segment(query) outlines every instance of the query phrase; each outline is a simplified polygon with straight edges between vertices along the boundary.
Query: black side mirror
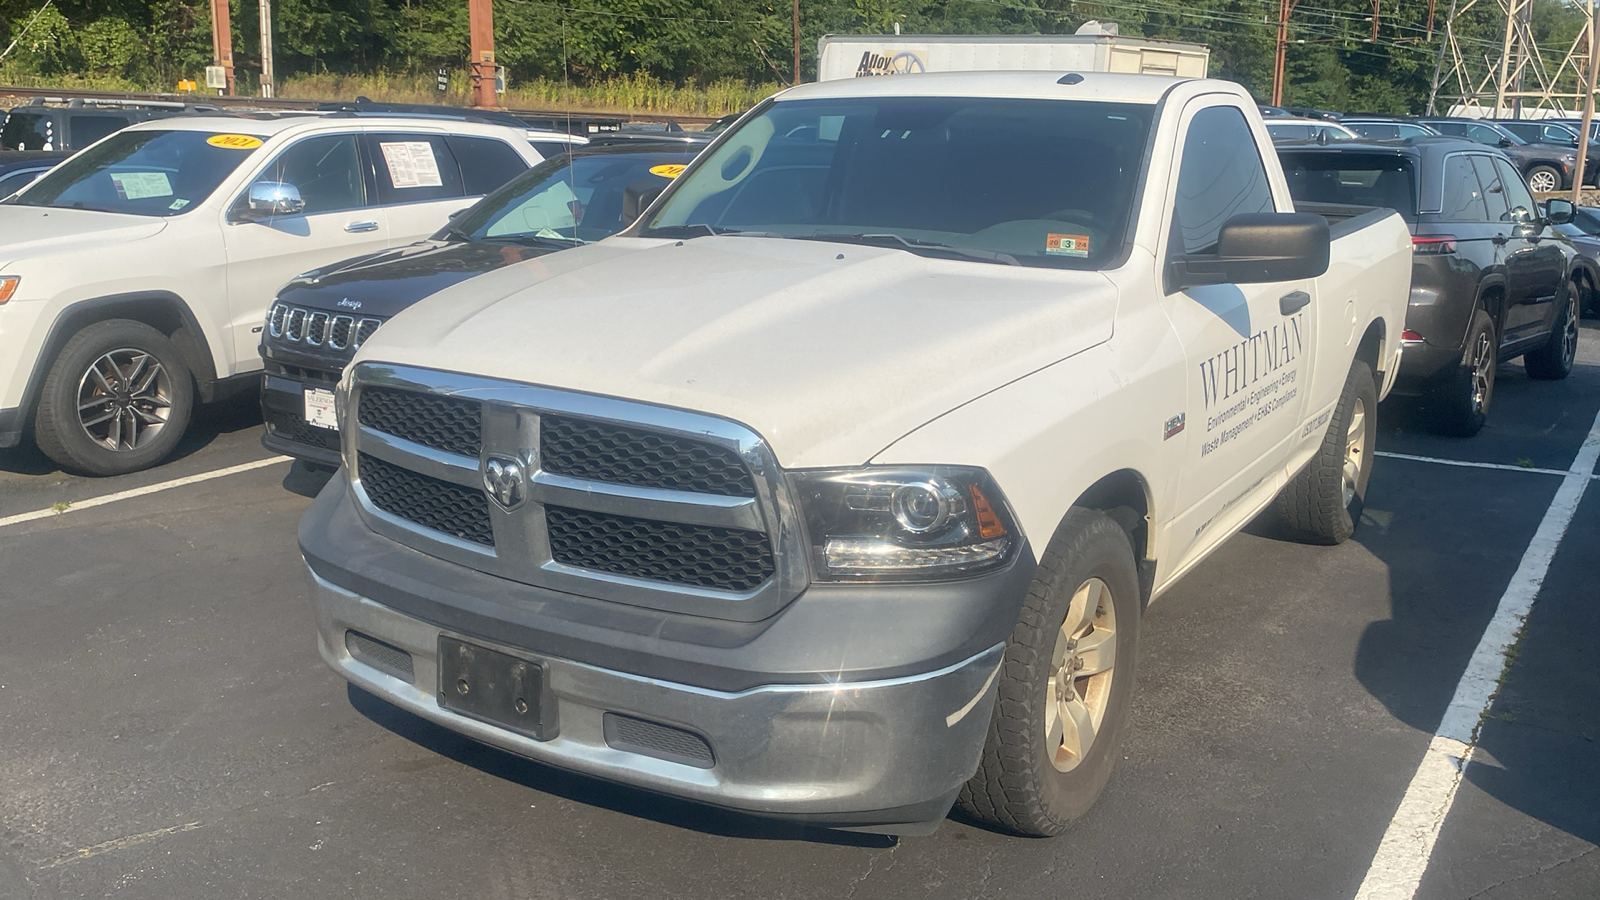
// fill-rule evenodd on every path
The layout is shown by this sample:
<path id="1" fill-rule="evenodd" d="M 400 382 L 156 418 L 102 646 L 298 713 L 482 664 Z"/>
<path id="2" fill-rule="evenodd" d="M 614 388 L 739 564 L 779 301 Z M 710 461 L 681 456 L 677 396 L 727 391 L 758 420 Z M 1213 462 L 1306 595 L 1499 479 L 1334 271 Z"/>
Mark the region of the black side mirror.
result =
<path id="1" fill-rule="evenodd" d="M 650 204 L 663 193 L 667 185 L 660 183 L 660 179 L 650 179 L 630 183 L 624 188 L 622 208 L 622 218 L 625 223 L 630 224 L 635 221 Z"/>
<path id="2" fill-rule="evenodd" d="M 1573 219 L 1575 214 L 1575 206 L 1570 200 L 1552 199 L 1545 202 L 1545 219 L 1548 224 L 1557 225 L 1570 223 Z"/>
<path id="3" fill-rule="evenodd" d="M 1200 285 L 1280 282 L 1315 277 L 1325 273 L 1329 265 L 1331 240 L 1327 220 L 1319 215 L 1304 213 L 1250 213 L 1231 217 L 1221 227 L 1215 253 L 1175 256 L 1169 265 L 1168 290 L 1173 291 Z"/>
<path id="4" fill-rule="evenodd" d="M 1513 142 L 1509 138 L 1501 137 L 1495 145 L 1500 148 L 1508 148 L 1514 146 Z"/>

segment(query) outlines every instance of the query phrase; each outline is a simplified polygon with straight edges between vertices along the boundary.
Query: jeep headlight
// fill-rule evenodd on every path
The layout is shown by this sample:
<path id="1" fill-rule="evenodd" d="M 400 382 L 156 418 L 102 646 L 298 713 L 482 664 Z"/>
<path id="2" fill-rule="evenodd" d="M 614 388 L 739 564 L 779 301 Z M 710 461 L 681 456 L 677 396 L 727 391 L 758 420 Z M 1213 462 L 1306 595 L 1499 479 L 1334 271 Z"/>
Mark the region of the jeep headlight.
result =
<path id="1" fill-rule="evenodd" d="M 822 581 L 894 581 L 939 580 L 972 575 L 1001 568 L 1009 562 L 1022 539 L 1003 497 L 986 470 L 965 467 L 933 466 L 925 467 L 875 467 L 799 472 L 792 475 L 808 529 L 815 579 Z"/>
<path id="2" fill-rule="evenodd" d="M 1567 153 L 1562 155 L 1561 159 L 1565 164 L 1570 165 L 1575 164 L 1577 158 L 1575 153 Z"/>

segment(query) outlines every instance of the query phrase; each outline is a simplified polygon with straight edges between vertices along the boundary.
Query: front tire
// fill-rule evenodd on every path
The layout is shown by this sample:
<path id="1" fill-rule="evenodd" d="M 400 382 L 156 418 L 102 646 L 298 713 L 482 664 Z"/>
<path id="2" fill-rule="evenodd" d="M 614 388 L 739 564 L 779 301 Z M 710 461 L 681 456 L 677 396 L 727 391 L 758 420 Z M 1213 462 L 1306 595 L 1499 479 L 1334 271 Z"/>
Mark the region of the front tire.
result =
<path id="1" fill-rule="evenodd" d="M 1558 380 L 1566 378 L 1573 368 L 1579 337 L 1579 303 L 1582 289 L 1577 281 L 1570 281 L 1567 286 L 1566 298 L 1558 312 L 1548 342 L 1537 350 L 1526 353 L 1523 359 L 1526 371 L 1530 378 L 1542 380 Z"/>
<path id="2" fill-rule="evenodd" d="M 1371 471 L 1371 460 L 1376 441 L 1377 392 L 1373 372 L 1365 360 L 1354 361 L 1322 442 L 1312 460 L 1283 489 L 1275 500 L 1280 518 L 1292 538 L 1305 543 L 1335 545 L 1349 539 L 1360 516 Z"/>
<path id="3" fill-rule="evenodd" d="M 998 679 L 998 695 L 978 770 L 961 791 L 957 804 L 968 814 L 996 828 L 1030 837 L 1059 834 L 1090 808 L 1110 778 L 1133 694 L 1141 599 L 1133 549 L 1126 531 L 1103 513 L 1075 508 L 1068 513 L 1048 545 L 1006 648 Z"/>
<path id="4" fill-rule="evenodd" d="M 1531 191 L 1545 193 L 1559 191 L 1562 187 L 1562 180 L 1559 171 L 1552 167 L 1542 165 L 1532 167 L 1527 173 L 1527 182 Z"/>
<path id="5" fill-rule="evenodd" d="M 193 405 L 193 380 L 175 346 L 164 334 L 145 324 L 131 320 L 110 320 L 87 326 L 65 344 L 45 379 L 35 423 L 38 448 L 66 470 L 97 476 L 122 474 L 147 468 L 163 460 L 174 448 L 187 428 Z"/>

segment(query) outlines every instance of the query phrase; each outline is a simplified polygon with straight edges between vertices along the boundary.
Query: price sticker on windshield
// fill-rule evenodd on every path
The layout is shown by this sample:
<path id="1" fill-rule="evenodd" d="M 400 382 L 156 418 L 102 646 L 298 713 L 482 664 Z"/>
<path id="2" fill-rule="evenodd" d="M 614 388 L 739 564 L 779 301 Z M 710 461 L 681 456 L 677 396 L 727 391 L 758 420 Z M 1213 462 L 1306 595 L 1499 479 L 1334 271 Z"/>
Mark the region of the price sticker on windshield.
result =
<path id="1" fill-rule="evenodd" d="M 648 171 L 652 174 L 669 179 L 678 177 L 686 168 L 686 164 L 663 164 L 651 167 Z"/>
<path id="2" fill-rule="evenodd" d="M 1046 254 L 1079 257 L 1087 257 L 1089 253 L 1089 237 L 1084 235 L 1048 233 L 1046 240 L 1045 250 Z"/>
<path id="3" fill-rule="evenodd" d="M 240 150 L 250 150 L 262 146 L 263 140 L 257 137 L 239 134 L 217 134 L 207 138 L 206 144 L 216 147 Z"/>

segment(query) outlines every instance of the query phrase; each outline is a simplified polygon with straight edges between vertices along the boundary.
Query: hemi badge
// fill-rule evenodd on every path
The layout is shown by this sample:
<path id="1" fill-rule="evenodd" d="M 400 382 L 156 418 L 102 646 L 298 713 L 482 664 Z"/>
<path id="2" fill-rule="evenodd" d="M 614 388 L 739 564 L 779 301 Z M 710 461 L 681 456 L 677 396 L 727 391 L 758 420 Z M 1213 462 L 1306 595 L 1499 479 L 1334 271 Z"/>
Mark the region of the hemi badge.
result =
<path id="1" fill-rule="evenodd" d="M 1164 440 L 1170 439 L 1184 430 L 1186 418 L 1186 413 L 1181 413 L 1165 421 L 1163 436 Z"/>

